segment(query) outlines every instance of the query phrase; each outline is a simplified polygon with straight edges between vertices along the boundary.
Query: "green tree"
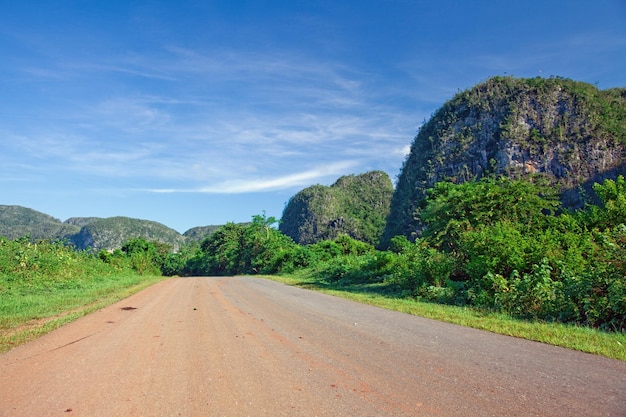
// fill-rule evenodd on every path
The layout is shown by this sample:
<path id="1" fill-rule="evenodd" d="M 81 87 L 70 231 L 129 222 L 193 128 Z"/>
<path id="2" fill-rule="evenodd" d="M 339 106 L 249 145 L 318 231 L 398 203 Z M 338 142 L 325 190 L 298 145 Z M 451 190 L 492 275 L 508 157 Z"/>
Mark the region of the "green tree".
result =
<path id="1" fill-rule="evenodd" d="M 620 175 L 615 180 L 607 179 L 601 184 L 595 183 L 593 188 L 599 197 L 602 203 L 602 207 L 594 206 L 590 207 L 589 211 L 593 213 L 595 221 L 590 225 L 594 227 L 605 228 L 613 227 L 620 224 L 626 224 L 626 180 Z"/>
<path id="2" fill-rule="evenodd" d="M 458 252 L 462 233 L 474 230 L 480 226 L 493 225 L 502 221 L 508 221 L 526 230 L 541 228 L 545 223 L 546 216 L 551 214 L 560 207 L 555 191 L 546 185 L 537 177 L 534 181 L 524 180 L 513 180 L 504 176 L 496 177 L 489 176 L 480 180 L 456 184 L 448 182 L 439 182 L 429 191 L 424 208 L 416 212 L 426 225 L 423 235 L 430 243 L 447 252 Z"/>
<path id="3" fill-rule="evenodd" d="M 311 255 L 308 251 L 300 248 L 294 243 L 292 239 L 284 235 L 274 227 L 277 223 L 276 218 L 264 215 L 254 215 L 252 223 L 245 225 L 229 223 L 206 238 L 200 246 L 200 251 L 194 259 L 190 262 L 191 268 L 196 274 L 223 275 L 246 274 L 267 274 L 279 272 L 285 269 L 291 269 L 298 265 L 306 265 Z"/>
<path id="4" fill-rule="evenodd" d="M 143 238 L 131 238 L 122 245 L 121 250 L 128 258 L 133 269 L 142 274 L 160 275 L 163 263 L 166 258 L 171 251 L 171 246 L 162 242 L 154 241 L 149 241 Z"/>

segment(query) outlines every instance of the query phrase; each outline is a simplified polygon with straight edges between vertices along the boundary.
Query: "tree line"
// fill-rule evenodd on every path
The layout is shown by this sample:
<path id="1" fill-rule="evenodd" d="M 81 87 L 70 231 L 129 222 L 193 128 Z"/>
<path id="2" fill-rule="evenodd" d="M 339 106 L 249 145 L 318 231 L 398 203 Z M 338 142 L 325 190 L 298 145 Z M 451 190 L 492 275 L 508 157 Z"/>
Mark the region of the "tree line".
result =
<path id="1" fill-rule="evenodd" d="M 573 323 L 617 331 L 626 331 L 626 182 L 622 176 L 593 187 L 603 204 L 588 205 L 582 210 L 570 211 L 563 208 L 554 189 L 537 177 L 516 180 L 501 176 L 489 176 L 479 180 L 456 184 L 449 182 L 438 182 L 414 214 L 425 226 L 420 237 L 412 242 L 402 236 L 392 237 L 389 249 L 381 250 L 345 235 L 308 245 L 299 245 L 273 227 L 278 221 L 273 217 L 255 216 L 249 225 L 228 224 L 207 238 L 192 253 L 181 254 L 179 275 L 283 274 L 302 272 L 334 286 L 375 285 L 391 295 L 498 311 L 522 318 Z"/>
<path id="2" fill-rule="evenodd" d="M 395 236 L 385 251 L 345 235 L 307 245 L 298 244 L 277 229 L 278 219 L 263 214 L 254 216 L 250 224 L 228 223 L 198 243 L 189 244 L 174 253 L 171 245 L 139 238 L 130 239 L 119 249 L 112 251 L 77 250 L 66 242 L 30 241 L 27 237 L 13 240 L 0 237 L 0 293 L 9 293 L 23 287 L 49 289 L 77 284 L 85 275 L 111 276 L 122 273 L 178 276 L 257 274 L 302 274 L 323 284 L 335 287 L 367 288 L 393 296 L 464 306 L 506 313 L 516 317 L 586 325 L 610 331 L 626 331 L 626 181 L 622 176 L 593 186 L 602 203 L 572 212 L 563 208 L 554 189 L 537 177 L 517 180 L 501 176 L 490 176 L 460 184 L 441 181 L 428 191 L 426 198 L 414 214 L 426 226 L 413 242 L 402 236 Z"/>

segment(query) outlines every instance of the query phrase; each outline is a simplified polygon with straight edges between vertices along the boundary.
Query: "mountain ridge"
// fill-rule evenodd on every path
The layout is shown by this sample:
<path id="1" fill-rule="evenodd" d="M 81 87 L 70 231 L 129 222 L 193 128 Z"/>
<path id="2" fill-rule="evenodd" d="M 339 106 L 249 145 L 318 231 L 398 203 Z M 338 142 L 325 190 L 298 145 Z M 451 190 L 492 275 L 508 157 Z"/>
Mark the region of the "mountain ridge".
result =
<path id="1" fill-rule="evenodd" d="M 149 240 L 157 240 L 171 245 L 175 251 L 184 243 L 201 240 L 221 226 L 201 226 L 190 229 L 183 235 L 163 224 L 149 220 L 118 216 L 105 218 L 95 217 L 72 217 L 64 221 L 42 212 L 29 208 L 17 205 L 0 205 L 0 236 L 9 239 L 16 239 L 26 237 L 33 241 L 42 240 L 66 240 L 74 245 L 77 249 L 110 250 L 120 248 L 127 239 L 139 237 Z"/>

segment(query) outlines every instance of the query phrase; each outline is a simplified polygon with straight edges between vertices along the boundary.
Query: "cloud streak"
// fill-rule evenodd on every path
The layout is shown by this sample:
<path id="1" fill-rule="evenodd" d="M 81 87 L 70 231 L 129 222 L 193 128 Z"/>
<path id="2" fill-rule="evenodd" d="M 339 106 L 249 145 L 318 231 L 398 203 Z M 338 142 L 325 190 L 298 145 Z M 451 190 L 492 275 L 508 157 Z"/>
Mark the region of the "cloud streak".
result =
<path id="1" fill-rule="evenodd" d="M 143 75 L 161 86 L 157 95 L 142 87 L 129 94 L 112 93 L 68 101 L 68 108 L 57 110 L 76 121 L 50 133 L 45 125 L 20 136 L 20 157 L 47 161 L 44 169 L 106 178 L 131 179 L 156 192 L 181 192 L 227 194 L 275 191 L 307 186 L 317 180 L 334 180 L 338 176 L 378 168 L 396 173 L 403 157 L 403 150 L 411 140 L 417 121 L 421 117 L 401 112 L 392 104 L 378 104 L 374 99 L 379 93 L 357 69 L 331 61 L 317 61 L 300 53 L 248 53 L 244 51 L 200 51 L 172 47 L 165 50 L 170 55 L 134 56 L 131 64 L 122 56 L 106 64 L 73 62 L 64 65 L 74 71 L 114 73 L 130 77 Z M 162 78 L 151 74 L 168 74 Z"/>
<path id="2" fill-rule="evenodd" d="M 233 194 L 267 192 L 288 189 L 295 187 L 307 186 L 330 178 L 334 179 L 338 176 L 343 175 L 359 163 L 356 161 L 341 161 L 326 165 L 317 166 L 309 170 L 276 177 L 253 178 L 243 179 L 235 179 L 212 185 L 188 189 L 150 189 L 145 191 L 156 193 L 195 193 L 218 194 Z"/>

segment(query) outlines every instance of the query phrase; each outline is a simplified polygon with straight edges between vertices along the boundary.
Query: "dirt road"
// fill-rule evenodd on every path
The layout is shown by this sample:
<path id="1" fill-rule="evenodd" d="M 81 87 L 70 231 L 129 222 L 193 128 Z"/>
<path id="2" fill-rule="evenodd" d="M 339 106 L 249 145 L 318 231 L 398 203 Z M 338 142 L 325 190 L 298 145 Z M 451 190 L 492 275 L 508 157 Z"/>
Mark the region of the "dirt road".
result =
<path id="1" fill-rule="evenodd" d="M 554 347 L 396 313 L 265 280 L 248 278 L 183 278 L 163 281 L 121 302 L 80 319 L 37 340 L 0 355 L 0 416 L 436 416 L 626 416 L 626 363 Z"/>

